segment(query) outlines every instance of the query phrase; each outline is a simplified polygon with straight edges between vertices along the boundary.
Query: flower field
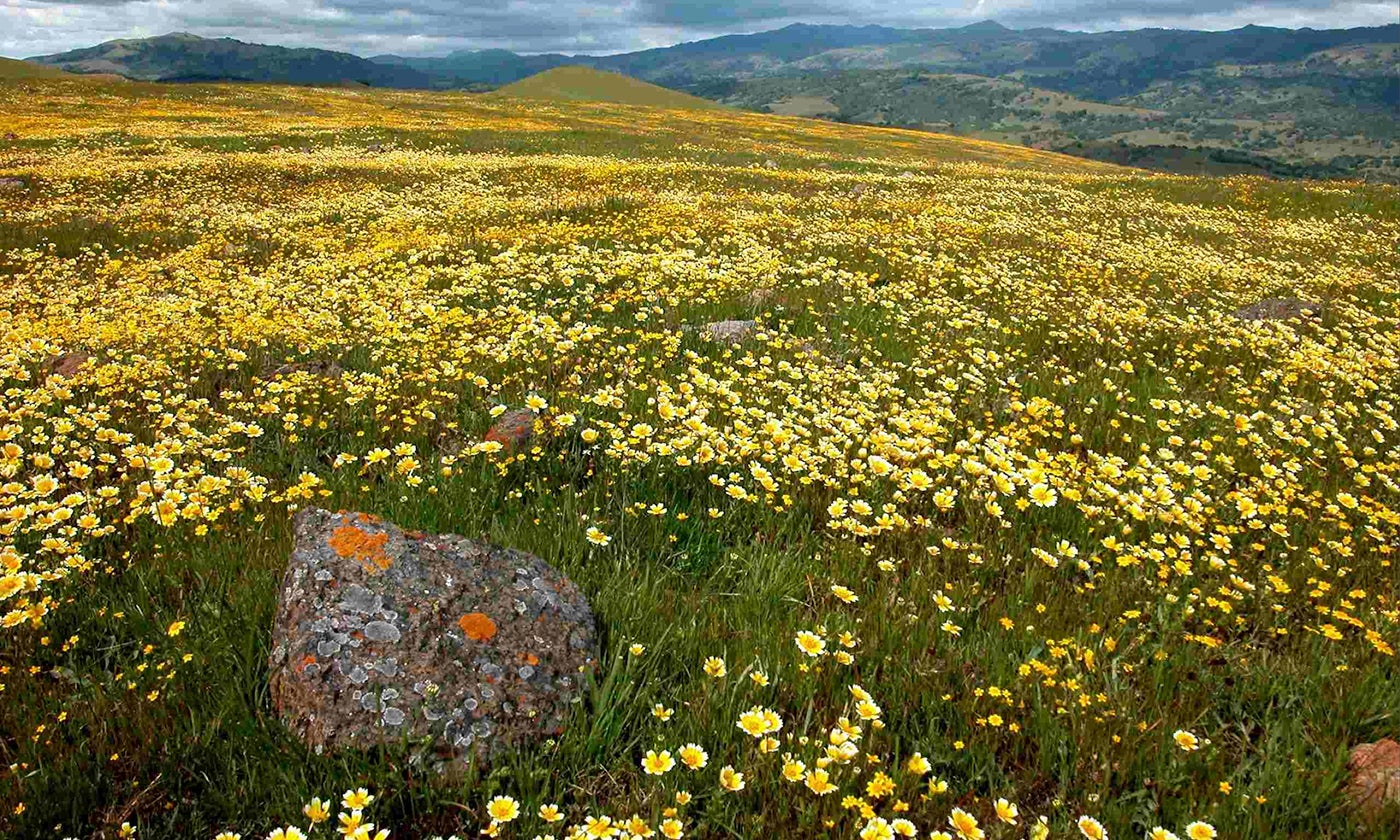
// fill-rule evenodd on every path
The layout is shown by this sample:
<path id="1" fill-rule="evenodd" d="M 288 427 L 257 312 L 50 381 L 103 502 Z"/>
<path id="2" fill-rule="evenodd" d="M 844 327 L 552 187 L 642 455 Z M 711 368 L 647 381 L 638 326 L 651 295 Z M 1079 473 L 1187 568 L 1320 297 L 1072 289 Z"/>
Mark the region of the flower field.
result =
<path id="1" fill-rule="evenodd" d="M 17 837 L 388 837 L 1003 838 L 1347 838 L 1362 830 L 1345 794 L 1349 747 L 1400 735 L 1400 253 L 1400 190 L 1370 185 L 1168 177 L 972 140 L 765 116 L 367 90 L 12 80 L 1 83 L 0 248 L 0 748 L 0 834 Z M 314 754 L 268 708 L 268 640 L 291 541 L 290 511 L 306 506 L 371 512 L 411 529 L 476 536 L 536 554 L 577 582 L 597 613 L 604 657 L 564 735 L 460 778 L 436 777 L 395 750 Z M 538 412 L 534 444 L 517 452 L 483 437 L 497 415 L 524 406 Z M 1314 318 L 1241 320 L 1235 311 L 1271 297 L 1319 302 Z M 703 324 L 754 320 L 743 341 L 712 341 Z"/>

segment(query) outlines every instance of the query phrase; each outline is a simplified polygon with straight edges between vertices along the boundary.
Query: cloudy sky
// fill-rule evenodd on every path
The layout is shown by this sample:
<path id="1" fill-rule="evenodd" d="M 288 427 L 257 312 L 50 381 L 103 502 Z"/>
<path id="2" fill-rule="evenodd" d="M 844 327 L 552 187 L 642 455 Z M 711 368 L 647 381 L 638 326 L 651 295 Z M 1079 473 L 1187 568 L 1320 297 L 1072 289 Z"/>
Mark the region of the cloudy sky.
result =
<path id="1" fill-rule="evenodd" d="M 990 18 L 1012 27 L 1047 26 L 1088 31 L 1156 26 L 1221 30 L 1251 23 L 1275 26 L 1328 28 L 1397 23 L 1397 0 L 997 0 L 595 0 L 0 0 L 0 55 L 18 57 L 62 51 L 116 38 L 141 37 L 176 31 L 289 46 L 310 46 L 344 50 L 364 55 L 388 52 L 415 55 L 444 54 L 455 49 L 506 48 L 521 52 L 609 53 L 667 45 L 729 33 L 762 31 L 796 22 L 876 24 L 912 27 L 956 26 Z"/>

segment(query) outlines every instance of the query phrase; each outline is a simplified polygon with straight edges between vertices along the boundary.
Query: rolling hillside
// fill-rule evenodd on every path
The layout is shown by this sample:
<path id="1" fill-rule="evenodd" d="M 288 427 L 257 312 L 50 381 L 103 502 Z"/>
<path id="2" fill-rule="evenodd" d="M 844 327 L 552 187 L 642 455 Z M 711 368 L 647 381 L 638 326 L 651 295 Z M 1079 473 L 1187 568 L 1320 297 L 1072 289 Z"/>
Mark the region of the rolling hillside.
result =
<path id="1" fill-rule="evenodd" d="M 498 89 L 494 95 L 517 98 L 572 102 L 603 102 L 664 108 L 713 109 L 721 107 L 713 101 L 668 89 L 619 74 L 581 66 L 566 66 L 548 70 Z"/>
<path id="2" fill-rule="evenodd" d="M 1099 156 L 1172 171 L 1238 171 L 1237 164 L 1246 163 L 1261 172 L 1286 176 L 1334 177 L 1347 173 L 1387 180 L 1400 176 L 1400 122 L 1395 119 L 1396 80 L 1376 72 L 1378 47 L 1349 49 L 1350 64 L 1316 61 L 1312 56 L 1291 64 L 1233 65 L 1197 70 L 1179 79 L 1162 81 L 1133 96 L 1101 101 L 1031 84 L 1029 75 L 995 77 L 905 69 L 855 70 L 743 79 L 717 79 L 692 85 L 690 90 L 743 108 L 853 122 L 933 130 Z M 1302 70 L 1310 65 L 1327 69 L 1312 73 Z M 1230 165 L 1212 167 L 1212 160 Z"/>
<path id="3" fill-rule="evenodd" d="M 299 49 L 246 43 L 229 38 L 209 39 L 185 33 L 174 33 L 153 38 L 113 40 L 90 48 L 33 58 L 29 61 L 76 73 L 107 73 L 145 81 L 242 81 L 324 85 L 353 84 L 403 88 L 426 87 L 430 79 L 412 68 L 377 63 L 346 53 L 315 49 Z"/>
<path id="4" fill-rule="evenodd" d="M 597 78 L 578 79 L 579 66 L 608 71 L 738 107 L 795 115 L 940 131 L 1100 157 L 1173 171 L 1257 171 L 1286 176 L 1400 178 L 1400 79 L 1394 73 L 1400 25 L 1342 30 L 1295 30 L 1254 26 L 1223 32 L 1163 30 L 1087 33 L 1040 29 L 1017 31 L 989 21 L 955 29 L 901 29 L 873 26 L 794 26 L 750 35 L 735 35 L 612 56 L 522 55 L 503 50 L 460 51 L 441 57 L 376 56 L 371 59 L 322 50 L 294 50 L 182 34 L 115 42 L 33 60 L 75 72 L 114 73 L 137 79 L 174 81 L 239 80 L 487 91 L 566 66 L 570 74 L 541 77 L 511 95 L 561 100 L 674 101 L 677 107 L 700 107 L 694 100 L 676 100 L 613 78 L 599 95 Z"/>

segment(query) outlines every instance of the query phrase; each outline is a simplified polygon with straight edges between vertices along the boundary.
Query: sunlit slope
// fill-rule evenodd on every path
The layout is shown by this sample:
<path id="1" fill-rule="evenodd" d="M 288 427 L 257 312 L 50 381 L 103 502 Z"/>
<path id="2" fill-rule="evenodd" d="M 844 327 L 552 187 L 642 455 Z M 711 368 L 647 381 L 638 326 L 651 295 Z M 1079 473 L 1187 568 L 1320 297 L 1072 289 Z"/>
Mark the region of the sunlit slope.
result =
<path id="1" fill-rule="evenodd" d="M 535 152 L 622 155 L 631 158 L 666 158 L 729 164 L 766 164 L 770 159 L 784 170 L 853 164 L 899 167 L 898 172 L 951 164 L 975 163 L 1059 173 L 1127 173 L 1124 168 L 1021 147 L 915 131 L 848 125 L 715 108 L 708 110 L 618 103 L 509 98 L 497 95 L 237 84 L 175 85 L 69 77 L 36 92 L 32 82 L 0 84 L 0 108 L 10 129 L 27 139 L 62 139 L 122 132 L 137 142 L 150 141 L 217 151 L 322 148 L 393 143 L 418 149 L 446 147 L 457 152 Z"/>
<path id="2" fill-rule="evenodd" d="M 494 96 L 566 102 L 604 102 L 674 109 L 679 108 L 712 110 L 721 107 L 714 102 L 645 82 L 625 75 L 579 66 L 566 66 L 548 70 L 503 87 L 494 92 Z"/>
<path id="3" fill-rule="evenodd" d="M 0 80 L 33 79 L 53 79 L 72 78 L 71 74 L 58 69 L 26 61 L 0 57 Z"/>

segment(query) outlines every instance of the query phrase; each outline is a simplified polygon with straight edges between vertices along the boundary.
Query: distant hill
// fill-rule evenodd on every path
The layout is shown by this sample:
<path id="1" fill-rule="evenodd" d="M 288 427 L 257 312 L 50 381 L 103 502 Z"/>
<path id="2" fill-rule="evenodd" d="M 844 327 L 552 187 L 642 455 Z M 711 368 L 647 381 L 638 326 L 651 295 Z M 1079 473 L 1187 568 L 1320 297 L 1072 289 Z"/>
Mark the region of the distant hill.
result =
<path id="1" fill-rule="evenodd" d="M 29 61 L 76 73 L 109 73 L 144 81 L 208 81 L 225 80 L 327 85 L 351 83 L 391 87 L 428 87 L 430 78 L 409 67 L 380 64 L 351 54 L 317 49 L 297 49 L 246 43 L 229 38 L 207 39 L 183 32 L 151 38 L 114 40 L 92 47 L 59 54 L 33 57 Z"/>
<path id="2" fill-rule="evenodd" d="M 391 55 L 373 56 L 370 60 L 379 63 L 408 67 L 427 75 L 432 81 L 433 87 L 481 87 L 492 88 L 511 83 L 553 68 L 576 63 L 578 59 L 562 54 L 521 55 L 505 50 L 457 51 L 442 57 L 406 57 Z"/>
<path id="3" fill-rule="evenodd" d="M 713 101 L 667 89 L 620 74 L 579 66 L 565 66 L 551 69 L 500 88 L 493 95 L 518 98 L 563 101 L 605 102 L 677 109 L 713 109 L 722 107 Z"/>
<path id="4" fill-rule="evenodd" d="M 1099 101 L 1142 94 L 1158 84 L 1218 66 L 1298 65 L 1298 73 L 1358 72 L 1362 65 L 1381 68 L 1380 76 L 1395 80 L 1394 57 L 1375 47 L 1400 44 L 1400 25 L 1342 30 L 1297 30 L 1252 26 L 1221 32 L 1156 29 L 1097 33 L 1070 32 L 1050 29 L 1014 30 L 988 21 L 953 29 L 901 29 L 877 26 L 820 26 L 797 24 L 768 32 L 720 37 L 612 56 L 522 55 L 503 50 L 460 51 L 439 57 L 376 56 L 370 59 L 326 50 L 281 48 L 177 33 L 148 39 L 128 39 L 32 60 L 76 72 L 111 72 L 139 79 L 222 78 L 301 83 L 359 82 L 390 87 L 442 87 L 501 86 L 559 66 L 582 65 L 621 73 L 670 87 L 687 87 L 720 79 L 741 80 L 861 70 L 917 69 L 932 72 L 1015 77 L 1035 86 Z"/>
<path id="5" fill-rule="evenodd" d="M 844 70 L 912 68 L 951 73 L 969 73 L 986 76 L 1022 75 L 1033 84 L 1095 100 L 1139 93 L 1158 81 L 1224 63 L 1236 64 L 1293 62 L 1323 50 L 1355 45 L 1400 43 L 1400 25 L 1342 30 L 1296 30 L 1252 26 L 1221 32 L 1156 29 L 1095 33 L 1071 32 L 1049 29 L 1013 30 L 990 21 L 955 29 L 898 29 L 879 27 L 794 25 L 761 34 L 730 36 L 593 60 L 592 64 L 664 84 L 720 77 L 747 78 L 796 75 Z"/>
<path id="6" fill-rule="evenodd" d="M 440 57 L 375 56 L 371 59 L 325 50 L 273 47 L 179 33 L 145 39 L 129 39 L 31 60 L 76 72 L 108 72 L 146 80 L 198 77 L 315 83 L 354 81 L 393 87 L 440 87 L 507 84 L 558 66 L 583 65 L 621 73 L 670 87 L 685 87 L 713 80 L 795 76 L 857 70 L 916 69 L 933 72 L 1017 77 L 1033 85 L 1097 101 L 1140 94 L 1158 84 L 1217 66 L 1282 65 L 1312 60 L 1302 72 L 1348 71 L 1386 57 L 1367 46 L 1400 44 L 1400 25 L 1340 30 L 1297 30 L 1252 26 L 1221 32 L 1157 29 L 1094 33 L 1047 29 L 1013 30 L 991 21 L 950 29 L 901 29 L 878 26 L 821 26 L 798 24 L 755 34 L 726 36 L 612 56 L 522 55 L 503 50 L 461 51 Z M 1395 79 L 1393 53 L 1389 71 L 1380 74 Z"/>

